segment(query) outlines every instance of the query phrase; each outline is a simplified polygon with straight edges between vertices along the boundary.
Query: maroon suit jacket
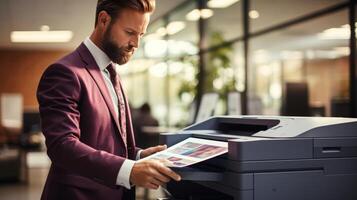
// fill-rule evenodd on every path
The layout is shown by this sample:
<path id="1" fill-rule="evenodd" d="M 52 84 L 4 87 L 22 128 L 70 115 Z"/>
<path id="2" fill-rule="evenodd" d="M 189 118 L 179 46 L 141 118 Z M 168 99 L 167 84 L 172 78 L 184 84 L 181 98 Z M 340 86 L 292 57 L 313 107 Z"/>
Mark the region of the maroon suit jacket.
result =
<path id="1" fill-rule="evenodd" d="M 95 199 L 116 200 L 124 199 L 125 188 L 116 185 L 116 179 L 120 168 L 126 157 L 134 160 L 138 149 L 135 144 L 129 106 L 125 96 L 127 116 L 127 141 L 123 141 L 120 132 L 118 116 L 114 109 L 112 100 L 99 68 L 86 46 L 82 43 L 76 50 L 48 67 L 41 78 L 38 88 L 37 93 L 42 123 L 42 131 L 45 136 L 48 155 L 52 162 L 41 199 L 46 200 L 64 199 L 69 200 Z"/>

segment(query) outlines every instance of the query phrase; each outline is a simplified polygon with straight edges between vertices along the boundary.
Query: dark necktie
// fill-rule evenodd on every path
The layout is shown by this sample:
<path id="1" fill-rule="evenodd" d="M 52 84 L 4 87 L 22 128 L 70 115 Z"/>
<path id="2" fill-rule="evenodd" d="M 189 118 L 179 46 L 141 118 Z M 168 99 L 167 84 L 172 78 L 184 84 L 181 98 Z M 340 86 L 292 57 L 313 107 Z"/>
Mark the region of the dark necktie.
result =
<path id="1" fill-rule="evenodd" d="M 118 102 L 119 118 L 121 129 L 121 133 L 124 140 L 125 145 L 126 143 L 126 117 L 124 97 L 122 92 L 120 82 L 119 77 L 115 70 L 113 65 L 111 63 L 107 68 L 107 69 L 110 75 L 110 78 L 116 93 L 118 98 Z"/>

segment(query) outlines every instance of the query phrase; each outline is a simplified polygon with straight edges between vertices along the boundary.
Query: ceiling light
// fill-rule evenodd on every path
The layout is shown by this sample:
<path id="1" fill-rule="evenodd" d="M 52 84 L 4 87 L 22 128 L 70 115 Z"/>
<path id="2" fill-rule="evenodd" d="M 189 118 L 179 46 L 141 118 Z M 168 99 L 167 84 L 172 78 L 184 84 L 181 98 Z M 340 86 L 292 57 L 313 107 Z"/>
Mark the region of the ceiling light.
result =
<path id="1" fill-rule="evenodd" d="M 168 24 L 166 29 L 168 34 L 171 35 L 173 35 L 179 32 L 185 28 L 186 26 L 185 22 L 179 21 L 175 21 L 171 22 Z"/>
<path id="2" fill-rule="evenodd" d="M 72 39 L 73 35 L 73 31 L 12 31 L 10 36 L 11 40 L 11 42 L 16 43 L 63 43 L 68 42 Z"/>
<path id="3" fill-rule="evenodd" d="M 207 3 L 208 7 L 213 8 L 225 8 L 230 6 L 239 1 L 240 0 L 211 0 Z"/>
<path id="4" fill-rule="evenodd" d="M 165 27 L 161 27 L 157 29 L 156 33 L 160 36 L 162 37 L 166 35 L 167 33 L 167 31 Z"/>
<path id="5" fill-rule="evenodd" d="M 197 21 L 200 17 L 200 10 L 196 9 L 193 10 L 186 15 L 186 19 L 190 21 Z"/>
<path id="6" fill-rule="evenodd" d="M 40 28 L 41 31 L 49 31 L 50 29 L 51 28 L 47 25 L 42 25 Z"/>
<path id="7" fill-rule="evenodd" d="M 167 41 L 163 40 L 148 40 L 145 44 L 144 48 L 145 56 L 149 58 L 160 58 L 165 56 L 168 47 L 167 46 Z"/>
<path id="8" fill-rule="evenodd" d="M 258 11 L 256 10 L 253 10 L 249 11 L 249 17 L 252 19 L 256 19 L 260 17 L 258 16 L 260 16 Z"/>
<path id="9" fill-rule="evenodd" d="M 349 24 L 345 24 L 340 27 L 344 28 L 350 28 L 350 25 Z M 355 22 L 355 26 L 357 27 L 357 22 Z"/>
<path id="10" fill-rule="evenodd" d="M 311 60 L 314 59 L 335 59 L 342 56 L 346 56 L 345 55 L 341 55 L 341 52 L 337 52 L 342 50 L 333 49 L 335 50 L 307 50 L 306 53 L 306 58 Z"/>
<path id="11" fill-rule="evenodd" d="M 167 34 L 169 35 L 173 35 L 179 32 L 185 28 L 186 26 L 185 22 L 179 21 L 172 21 L 174 22 L 170 22 L 166 27 L 161 27 L 157 29 L 155 33 L 151 34 L 149 39 L 158 39 L 158 38 L 166 36 Z"/>
<path id="12" fill-rule="evenodd" d="M 334 50 L 338 55 L 345 56 L 349 56 L 350 54 L 350 48 L 348 47 L 335 47 Z"/>
<path id="13" fill-rule="evenodd" d="M 350 29 L 348 28 L 330 28 L 325 30 L 321 33 L 318 33 L 318 38 L 323 40 L 330 39 L 349 39 L 350 37 Z"/>
<path id="14" fill-rule="evenodd" d="M 315 58 L 326 59 L 335 59 L 339 57 L 337 53 L 335 52 L 337 51 L 331 50 L 316 50 L 314 51 L 315 55 Z"/>
<path id="15" fill-rule="evenodd" d="M 191 11 L 186 15 L 186 19 L 190 21 L 197 21 L 200 17 L 204 19 L 206 19 L 212 16 L 213 16 L 213 10 L 209 9 L 204 9 L 198 10 L 200 9 L 195 9 Z"/>
<path id="16" fill-rule="evenodd" d="M 204 19 L 206 19 L 212 16 L 213 16 L 213 11 L 210 9 L 202 9 L 201 12 L 201 17 Z"/>
<path id="17" fill-rule="evenodd" d="M 317 34 L 317 36 L 319 39 L 326 40 L 337 40 L 342 39 L 346 40 L 351 38 L 350 37 L 351 33 L 349 24 L 345 24 L 338 28 L 330 28 L 325 30 L 320 33 Z M 357 31 L 357 28 L 356 29 Z"/>
<path id="18" fill-rule="evenodd" d="M 349 24 L 345 24 L 340 27 L 342 28 L 350 28 L 350 25 Z"/>

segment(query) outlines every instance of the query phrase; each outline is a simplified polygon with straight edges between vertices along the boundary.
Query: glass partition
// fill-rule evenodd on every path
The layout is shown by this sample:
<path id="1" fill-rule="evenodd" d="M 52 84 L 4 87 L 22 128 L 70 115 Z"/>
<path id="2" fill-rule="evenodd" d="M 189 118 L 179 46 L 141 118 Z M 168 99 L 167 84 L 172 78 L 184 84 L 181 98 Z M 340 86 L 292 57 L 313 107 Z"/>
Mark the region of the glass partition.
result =
<path id="1" fill-rule="evenodd" d="M 307 116 L 311 115 L 330 116 L 345 115 L 344 111 L 340 108 L 339 102 L 344 102 L 344 106 L 348 104 L 349 96 L 349 79 L 348 75 L 349 63 L 349 39 L 348 10 L 343 10 L 315 19 L 258 37 L 254 38 L 250 41 L 249 64 L 249 106 L 250 114 L 282 115 L 300 115 Z M 299 111 L 290 111 L 292 107 L 297 108 Z"/>
<path id="2" fill-rule="evenodd" d="M 219 105 L 217 105 L 216 112 L 217 115 L 225 114 L 227 110 L 227 97 L 228 93 L 234 91 L 243 92 L 245 89 L 245 81 L 244 76 L 245 72 L 244 68 L 243 51 L 243 45 L 241 41 L 236 43 L 228 44 L 225 46 L 215 49 L 204 54 L 205 62 L 205 74 L 206 72 L 204 87 L 204 93 L 215 92 L 219 93 L 220 97 Z"/>
<path id="3" fill-rule="evenodd" d="M 215 0 L 207 1 L 207 12 L 211 12 L 211 15 L 207 15 L 206 22 L 206 32 L 205 32 L 208 42 L 207 47 L 215 46 L 227 41 L 240 37 L 242 37 L 243 33 L 242 18 L 242 1 L 234 0 L 229 1 Z"/>
<path id="4" fill-rule="evenodd" d="M 347 0 L 285 0 L 276 0 L 272 1 L 262 0 L 250 0 L 250 9 L 249 13 L 250 23 L 250 32 L 254 32 L 282 23 L 292 20 L 317 11 L 323 9 L 333 6 L 340 3 L 347 2 Z"/>

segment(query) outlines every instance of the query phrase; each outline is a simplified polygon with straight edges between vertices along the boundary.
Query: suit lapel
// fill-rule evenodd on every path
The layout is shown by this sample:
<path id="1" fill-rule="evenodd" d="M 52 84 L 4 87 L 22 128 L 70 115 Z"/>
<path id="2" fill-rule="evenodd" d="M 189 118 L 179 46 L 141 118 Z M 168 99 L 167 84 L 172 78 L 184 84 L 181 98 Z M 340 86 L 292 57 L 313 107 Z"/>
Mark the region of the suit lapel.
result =
<path id="1" fill-rule="evenodd" d="M 124 141 L 121 132 L 119 124 L 119 120 L 117 115 L 114 109 L 114 106 L 111 97 L 100 70 L 93 57 L 90 53 L 86 46 L 82 43 L 77 49 L 81 57 L 86 64 L 86 68 L 91 76 L 93 78 L 103 97 L 109 110 L 114 121 L 117 129 L 124 145 L 126 146 L 126 141 Z"/>

